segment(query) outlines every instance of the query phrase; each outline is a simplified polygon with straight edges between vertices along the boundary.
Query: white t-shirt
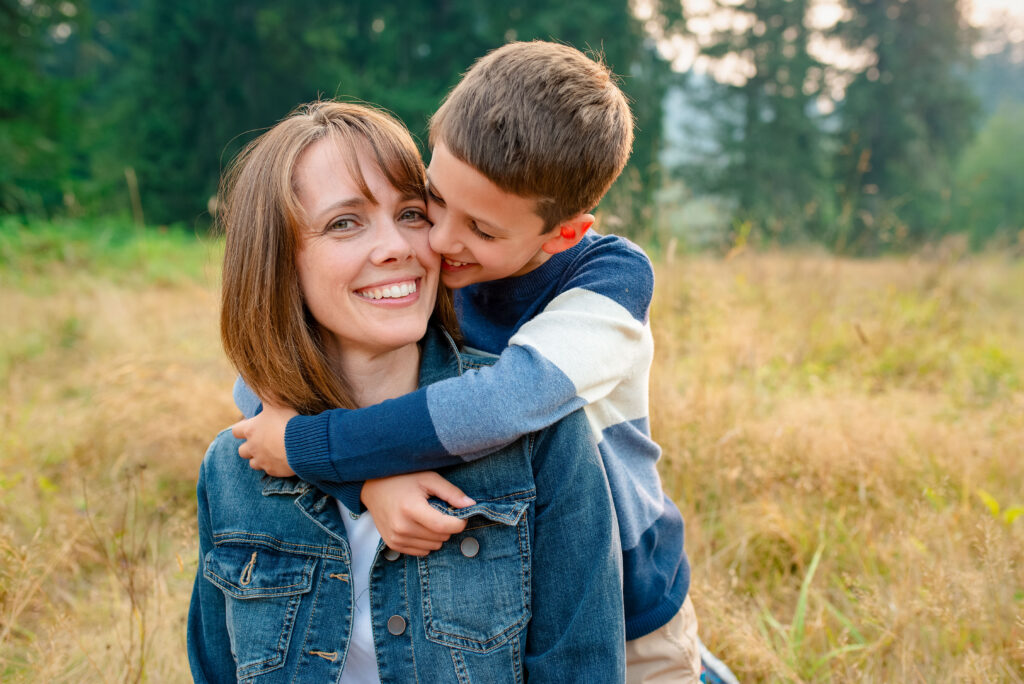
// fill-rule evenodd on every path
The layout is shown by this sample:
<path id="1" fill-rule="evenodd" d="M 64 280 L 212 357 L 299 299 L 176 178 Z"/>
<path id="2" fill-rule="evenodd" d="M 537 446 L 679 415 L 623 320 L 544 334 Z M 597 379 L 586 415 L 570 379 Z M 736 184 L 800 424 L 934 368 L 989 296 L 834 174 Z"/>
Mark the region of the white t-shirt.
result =
<path id="1" fill-rule="evenodd" d="M 354 594 L 353 621 L 348 653 L 339 684 L 380 684 L 377 666 L 371 620 L 371 609 L 369 599 L 369 586 L 370 572 L 381 537 L 369 512 L 356 516 L 339 501 L 338 505 L 345 527 L 352 555 L 351 580 Z"/>

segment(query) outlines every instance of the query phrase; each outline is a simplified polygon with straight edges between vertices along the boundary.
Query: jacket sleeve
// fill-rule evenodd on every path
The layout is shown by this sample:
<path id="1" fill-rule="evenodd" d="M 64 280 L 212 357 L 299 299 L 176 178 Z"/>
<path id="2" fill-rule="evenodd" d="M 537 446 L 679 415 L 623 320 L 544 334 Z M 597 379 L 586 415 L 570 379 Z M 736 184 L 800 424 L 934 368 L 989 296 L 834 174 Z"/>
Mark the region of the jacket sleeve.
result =
<path id="1" fill-rule="evenodd" d="M 521 326 L 493 366 L 473 370 L 377 405 L 355 411 L 335 410 L 312 416 L 297 416 L 288 423 L 285 440 L 289 463 L 298 475 L 311 483 L 354 481 L 456 465 L 484 455 L 524 435 L 549 426 L 584 405 L 605 398 L 623 382 L 647 374 L 653 347 L 647 317 L 653 289 L 653 270 L 642 252 L 630 250 L 626 256 L 614 254 L 606 264 L 599 258 L 567 280 L 566 288 L 532 319 Z M 642 406 L 626 407 L 626 419 L 646 416 L 646 390 Z"/>
<path id="2" fill-rule="evenodd" d="M 189 609 L 187 631 L 187 652 L 193 679 L 198 684 L 229 682 L 236 680 L 236 670 L 233 657 L 231 653 L 225 613 L 225 603 L 223 593 L 203 576 L 205 557 L 212 547 L 212 531 L 209 504 L 206 494 L 205 463 L 201 467 L 197 488 L 198 512 L 199 556 L 196 576 Z"/>
<path id="3" fill-rule="evenodd" d="M 529 625 L 524 660 L 530 682 L 623 682 L 625 677 L 625 636 L 621 557 L 618 531 L 605 472 L 584 417 L 577 413 L 537 436 L 532 454 L 537 494 L 533 532 L 532 598 L 533 614 Z"/>

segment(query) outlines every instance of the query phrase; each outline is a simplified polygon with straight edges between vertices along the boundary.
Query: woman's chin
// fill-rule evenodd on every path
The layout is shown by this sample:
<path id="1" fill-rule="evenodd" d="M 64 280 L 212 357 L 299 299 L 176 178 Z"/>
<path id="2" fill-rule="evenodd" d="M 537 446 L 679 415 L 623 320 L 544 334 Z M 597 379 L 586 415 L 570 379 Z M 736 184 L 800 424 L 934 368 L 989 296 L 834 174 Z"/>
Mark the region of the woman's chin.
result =
<path id="1" fill-rule="evenodd" d="M 397 322 L 392 325 L 384 327 L 377 331 L 377 334 L 369 335 L 361 339 L 349 339 L 339 340 L 341 349 L 349 351 L 360 350 L 378 355 L 396 352 L 417 344 L 425 335 L 427 327 L 427 320 L 416 322 Z"/>

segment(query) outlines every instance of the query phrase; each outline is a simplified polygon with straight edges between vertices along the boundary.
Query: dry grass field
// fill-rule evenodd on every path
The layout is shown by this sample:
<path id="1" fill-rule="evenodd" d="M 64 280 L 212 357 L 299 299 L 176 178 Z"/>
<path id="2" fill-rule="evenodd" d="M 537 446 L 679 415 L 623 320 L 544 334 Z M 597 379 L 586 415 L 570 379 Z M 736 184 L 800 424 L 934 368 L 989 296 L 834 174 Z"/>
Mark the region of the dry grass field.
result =
<path id="1" fill-rule="evenodd" d="M 965 257 L 954 245 L 912 258 L 854 261 L 817 255 L 740 254 L 731 259 L 683 257 L 660 263 L 653 323 L 658 344 L 651 399 L 655 435 L 665 449 L 663 479 L 685 514 L 697 609 L 704 639 L 747 682 L 1023 682 L 1024 669 L 1024 262 L 993 256 Z M 220 350 L 216 325 L 218 244 L 153 233 L 121 240 L 97 225 L 67 237 L 58 229 L 31 234 L 0 226 L 0 676 L 3 682 L 188 682 L 183 629 L 195 569 L 194 478 L 207 441 L 237 415 L 229 396 L 233 375 Z"/>

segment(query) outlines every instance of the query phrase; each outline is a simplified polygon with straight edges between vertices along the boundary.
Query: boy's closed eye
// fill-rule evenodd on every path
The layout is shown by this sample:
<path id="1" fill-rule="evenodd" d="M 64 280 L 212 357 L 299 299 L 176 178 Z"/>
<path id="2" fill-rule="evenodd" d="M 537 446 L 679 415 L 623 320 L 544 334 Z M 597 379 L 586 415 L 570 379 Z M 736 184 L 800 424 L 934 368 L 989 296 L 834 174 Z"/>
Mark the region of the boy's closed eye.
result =
<path id="1" fill-rule="evenodd" d="M 428 181 L 427 190 L 427 194 L 429 201 L 435 203 L 443 208 L 446 207 L 446 202 L 433 190 Z"/>
<path id="2" fill-rule="evenodd" d="M 495 236 L 489 234 L 481 230 L 476 221 L 470 220 L 468 224 L 472 233 L 477 236 L 484 240 L 488 241 L 495 240 Z"/>

